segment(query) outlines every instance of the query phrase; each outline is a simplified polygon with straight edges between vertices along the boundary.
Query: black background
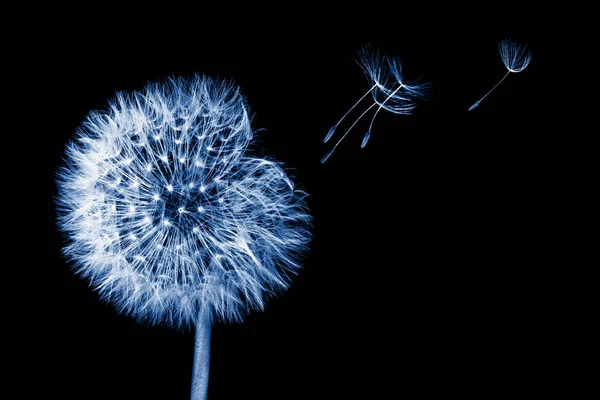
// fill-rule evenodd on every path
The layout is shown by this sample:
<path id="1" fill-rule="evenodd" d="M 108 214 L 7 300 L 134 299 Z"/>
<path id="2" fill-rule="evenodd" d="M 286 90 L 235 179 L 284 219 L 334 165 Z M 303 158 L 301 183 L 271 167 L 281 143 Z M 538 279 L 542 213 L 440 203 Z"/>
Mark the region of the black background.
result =
<path id="1" fill-rule="evenodd" d="M 548 251 L 539 234 L 550 227 L 546 184 L 554 172 L 548 169 L 546 150 L 551 140 L 541 126 L 545 61 L 541 51 L 543 35 L 524 11 L 441 10 L 425 4 L 417 9 L 371 5 L 349 17 L 342 12 L 326 15 L 299 8 L 234 19 L 226 12 L 179 10 L 156 19 L 115 14 L 104 22 L 66 18 L 43 38 L 43 46 L 51 50 L 50 69 L 40 73 L 50 82 L 45 108 L 53 116 L 44 134 L 47 192 L 46 272 L 52 277 L 44 300 L 46 364 L 44 392 L 62 399 L 189 399 L 194 333 L 141 325 L 102 302 L 86 281 L 75 276 L 60 251 L 64 241 L 54 222 L 54 172 L 61 164 L 65 145 L 91 109 L 102 109 L 116 92 L 142 89 L 147 82 L 200 73 L 234 80 L 246 96 L 263 150 L 286 164 L 298 187 L 308 191 L 314 236 L 302 270 L 289 291 L 270 301 L 265 311 L 249 315 L 243 324 L 216 324 L 212 332 L 209 399 L 381 398 L 468 395 L 486 398 L 494 394 L 534 389 L 543 382 L 539 367 L 550 360 L 545 322 L 552 306 L 544 296 L 546 271 L 536 256 Z M 319 160 L 330 148 L 321 142 L 330 127 L 370 87 L 356 61 L 358 50 L 368 42 L 403 61 L 405 79 L 421 78 L 432 83 L 432 95 L 410 117 L 380 112 L 366 149 L 358 148 L 369 119 L 356 126 L 325 165 Z M 466 109 L 495 85 L 506 71 L 497 51 L 498 42 L 507 37 L 530 46 L 534 56 L 527 70 L 510 76 L 472 112 Z"/>

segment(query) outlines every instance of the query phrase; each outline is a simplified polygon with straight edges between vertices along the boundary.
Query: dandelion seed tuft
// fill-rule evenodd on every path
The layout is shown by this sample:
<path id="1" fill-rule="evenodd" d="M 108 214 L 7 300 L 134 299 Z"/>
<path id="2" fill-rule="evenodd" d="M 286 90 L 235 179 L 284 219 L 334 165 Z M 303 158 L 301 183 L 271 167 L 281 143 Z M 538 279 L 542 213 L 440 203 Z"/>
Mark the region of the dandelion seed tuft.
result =
<path id="1" fill-rule="evenodd" d="M 321 163 L 325 162 L 333 153 L 337 147 L 360 120 L 375 107 L 370 123 L 361 143 L 360 147 L 364 148 L 369 140 L 375 119 L 382 109 L 395 114 L 404 115 L 411 115 L 416 106 L 416 100 L 425 98 L 429 91 L 430 83 L 420 83 L 416 81 L 405 81 L 403 77 L 401 63 L 398 58 L 381 55 L 377 49 L 369 45 L 362 48 L 359 54 L 359 63 L 368 79 L 371 86 L 362 96 L 341 118 L 328 132 L 323 141 L 329 141 L 342 121 L 370 94 L 373 99 L 373 103 L 357 117 L 329 152 L 322 158 Z"/>
<path id="2" fill-rule="evenodd" d="M 517 44 L 508 38 L 501 41 L 498 46 L 498 50 L 503 63 L 507 70 L 507 72 L 500 81 L 481 98 L 468 108 L 468 112 L 479 106 L 482 101 L 493 91 L 512 73 L 517 73 L 523 71 L 530 63 L 532 55 L 527 46 Z"/>

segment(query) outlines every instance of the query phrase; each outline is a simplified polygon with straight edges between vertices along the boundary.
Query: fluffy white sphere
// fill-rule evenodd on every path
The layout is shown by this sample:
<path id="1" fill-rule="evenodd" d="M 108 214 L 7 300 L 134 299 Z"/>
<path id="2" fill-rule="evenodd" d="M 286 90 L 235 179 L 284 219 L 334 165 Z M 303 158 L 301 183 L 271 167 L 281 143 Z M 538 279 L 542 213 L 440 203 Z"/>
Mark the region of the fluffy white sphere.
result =
<path id="1" fill-rule="evenodd" d="M 226 321 L 240 320 L 247 311 L 263 308 L 265 299 L 288 287 L 291 278 L 301 267 L 299 261 L 310 240 L 310 218 L 303 191 L 297 190 L 278 162 L 249 155 L 248 146 L 253 136 L 246 102 L 235 86 L 228 82 L 197 75 L 191 79 L 175 78 L 159 83 L 149 84 L 143 91 L 117 95 L 106 110 L 91 112 L 67 148 L 65 164 L 57 174 L 59 225 L 69 239 L 64 251 L 80 275 L 88 279 L 104 298 L 123 312 L 145 321 L 182 327 L 195 323 L 200 313 Z"/>

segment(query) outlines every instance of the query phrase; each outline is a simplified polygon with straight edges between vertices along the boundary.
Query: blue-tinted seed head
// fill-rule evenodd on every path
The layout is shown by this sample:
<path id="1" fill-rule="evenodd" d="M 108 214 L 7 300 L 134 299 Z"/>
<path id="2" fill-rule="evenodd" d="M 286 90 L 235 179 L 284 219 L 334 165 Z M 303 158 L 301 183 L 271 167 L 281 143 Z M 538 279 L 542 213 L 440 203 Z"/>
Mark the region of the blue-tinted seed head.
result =
<path id="1" fill-rule="evenodd" d="M 266 298 L 286 288 L 291 278 L 300 268 L 299 259 L 310 239 L 310 217 L 304 200 L 305 192 L 293 189 L 280 163 L 251 156 L 247 149 L 253 134 L 245 101 L 233 84 L 200 76 L 187 80 L 181 78 L 148 85 L 144 91 L 118 95 L 106 112 L 91 112 L 67 150 L 67 162 L 58 175 L 60 227 L 71 241 L 64 251 L 74 262 L 76 270 L 121 311 L 143 320 L 182 327 L 195 323 L 199 314 L 228 321 L 240 320 L 247 311 L 263 308 Z"/>

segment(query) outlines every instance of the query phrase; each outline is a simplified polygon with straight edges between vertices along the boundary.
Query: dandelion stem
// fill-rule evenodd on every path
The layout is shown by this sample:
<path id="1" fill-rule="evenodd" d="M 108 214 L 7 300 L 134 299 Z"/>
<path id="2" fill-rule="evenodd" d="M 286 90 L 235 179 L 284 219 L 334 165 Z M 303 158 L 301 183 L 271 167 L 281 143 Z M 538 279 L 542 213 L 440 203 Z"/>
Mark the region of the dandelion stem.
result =
<path id="1" fill-rule="evenodd" d="M 212 325 L 211 319 L 200 313 L 196 327 L 195 337 L 194 360 L 192 377 L 191 396 L 191 400 L 206 400 L 207 396 L 208 383 L 210 360 L 210 340 Z"/>
<path id="2" fill-rule="evenodd" d="M 490 90 L 480 99 L 476 102 L 468 109 L 469 111 L 477 107 L 481 101 L 487 97 L 499 84 L 503 82 L 507 76 L 512 72 L 510 71 L 508 71 L 500 81 Z"/>

